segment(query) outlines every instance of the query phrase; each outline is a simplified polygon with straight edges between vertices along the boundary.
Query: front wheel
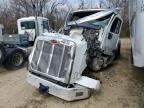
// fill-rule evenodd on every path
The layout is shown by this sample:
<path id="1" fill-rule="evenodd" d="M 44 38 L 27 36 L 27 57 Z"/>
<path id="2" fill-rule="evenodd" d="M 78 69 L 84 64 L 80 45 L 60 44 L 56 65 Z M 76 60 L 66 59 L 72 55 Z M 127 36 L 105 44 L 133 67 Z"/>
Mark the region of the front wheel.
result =
<path id="1" fill-rule="evenodd" d="M 12 52 L 12 53 L 8 55 L 4 63 L 4 66 L 8 69 L 18 69 L 22 67 L 24 65 L 25 61 L 25 54 L 22 50 L 18 49 L 16 49 L 16 50 Z"/>

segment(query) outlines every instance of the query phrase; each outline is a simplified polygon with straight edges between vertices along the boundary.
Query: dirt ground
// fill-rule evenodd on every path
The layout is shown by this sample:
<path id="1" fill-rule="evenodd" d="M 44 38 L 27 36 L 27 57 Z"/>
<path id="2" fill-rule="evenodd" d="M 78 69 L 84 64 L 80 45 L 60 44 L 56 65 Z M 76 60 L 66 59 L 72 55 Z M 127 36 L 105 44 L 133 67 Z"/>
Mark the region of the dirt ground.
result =
<path id="1" fill-rule="evenodd" d="M 0 69 L 0 108 L 144 108 L 144 69 L 138 69 L 131 66 L 130 59 L 130 40 L 128 39 L 122 39 L 122 51 L 120 59 L 116 61 L 110 66 L 108 68 L 104 69 L 97 73 L 93 72 L 90 72 L 91 76 L 95 78 L 99 78 L 102 83 L 101 89 L 99 92 L 93 91 L 92 90 L 91 97 L 88 99 L 72 102 L 67 102 L 63 100 L 48 94 L 40 94 L 36 88 L 29 85 L 26 81 L 26 72 L 27 72 L 25 68 L 15 71 L 7 71 L 4 69 Z"/>

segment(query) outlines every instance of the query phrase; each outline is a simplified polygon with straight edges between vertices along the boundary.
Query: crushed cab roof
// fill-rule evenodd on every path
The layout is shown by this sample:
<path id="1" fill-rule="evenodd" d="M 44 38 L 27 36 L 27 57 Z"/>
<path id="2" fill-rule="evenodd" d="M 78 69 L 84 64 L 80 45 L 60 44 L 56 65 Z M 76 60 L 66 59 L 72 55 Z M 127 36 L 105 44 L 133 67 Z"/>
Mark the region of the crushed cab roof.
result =
<path id="1" fill-rule="evenodd" d="M 72 13 L 76 13 L 89 12 L 94 12 L 107 11 L 115 11 L 115 12 L 120 10 L 118 8 L 112 9 L 105 9 L 99 8 L 101 9 L 81 9 L 73 11 Z"/>
<path id="2" fill-rule="evenodd" d="M 104 17 L 113 13 L 116 14 L 118 14 L 118 10 L 116 9 L 91 9 L 87 10 L 79 10 L 75 12 L 84 12 L 91 11 L 89 12 L 94 11 L 98 11 L 100 12 L 96 12 L 96 13 L 85 17 L 78 20 L 74 22 L 73 21 L 69 23 L 72 23 L 70 24 L 76 23 L 80 24 L 81 23 L 93 20 L 98 19 Z"/>

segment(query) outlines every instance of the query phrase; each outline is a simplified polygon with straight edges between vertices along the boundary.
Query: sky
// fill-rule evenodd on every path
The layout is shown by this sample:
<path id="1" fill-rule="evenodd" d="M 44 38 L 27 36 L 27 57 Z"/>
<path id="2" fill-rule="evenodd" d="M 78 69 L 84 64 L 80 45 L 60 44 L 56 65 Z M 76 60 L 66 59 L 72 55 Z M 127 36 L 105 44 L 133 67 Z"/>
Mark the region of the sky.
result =
<path id="1" fill-rule="evenodd" d="M 89 7 L 93 7 L 100 2 L 98 1 L 100 0 L 84 0 L 87 5 L 89 5 Z M 80 2 L 80 0 L 68 0 L 69 3 L 72 4 L 73 7 L 78 6 L 78 5 Z M 0 0 L 0 3 L 8 1 L 11 1 L 9 0 Z"/>
<path id="2" fill-rule="evenodd" d="M 99 2 L 99 0 L 84 0 L 87 5 L 89 5 L 89 7 L 95 7 Z M 78 5 L 80 1 L 81 0 L 68 0 L 70 4 L 71 3 L 73 6 L 73 7 Z"/>

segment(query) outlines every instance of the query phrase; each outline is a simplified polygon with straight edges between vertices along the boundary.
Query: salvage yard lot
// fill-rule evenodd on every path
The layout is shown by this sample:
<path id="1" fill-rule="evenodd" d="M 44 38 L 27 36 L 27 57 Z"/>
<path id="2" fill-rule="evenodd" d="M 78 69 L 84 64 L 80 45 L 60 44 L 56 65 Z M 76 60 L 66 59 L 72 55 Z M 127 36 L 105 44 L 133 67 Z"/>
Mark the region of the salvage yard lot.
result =
<path id="1" fill-rule="evenodd" d="M 63 100 L 48 94 L 40 94 L 36 88 L 29 85 L 26 81 L 26 68 L 21 69 L 16 71 L 8 71 L 2 68 L 0 70 L 0 108 L 144 108 L 144 69 L 138 69 L 131 66 L 130 59 L 130 40 L 126 38 L 120 40 L 122 40 L 122 50 L 121 57 L 116 61 L 111 64 L 108 68 L 104 69 L 97 73 L 93 72 L 86 71 L 91 77 L 100 79 L 102 83 L 101 89 L 99 92 L 93 91 L 92 92 L 91 97 L 88 99 L 77 101 L 71 102 L 67 102 Z"/>

